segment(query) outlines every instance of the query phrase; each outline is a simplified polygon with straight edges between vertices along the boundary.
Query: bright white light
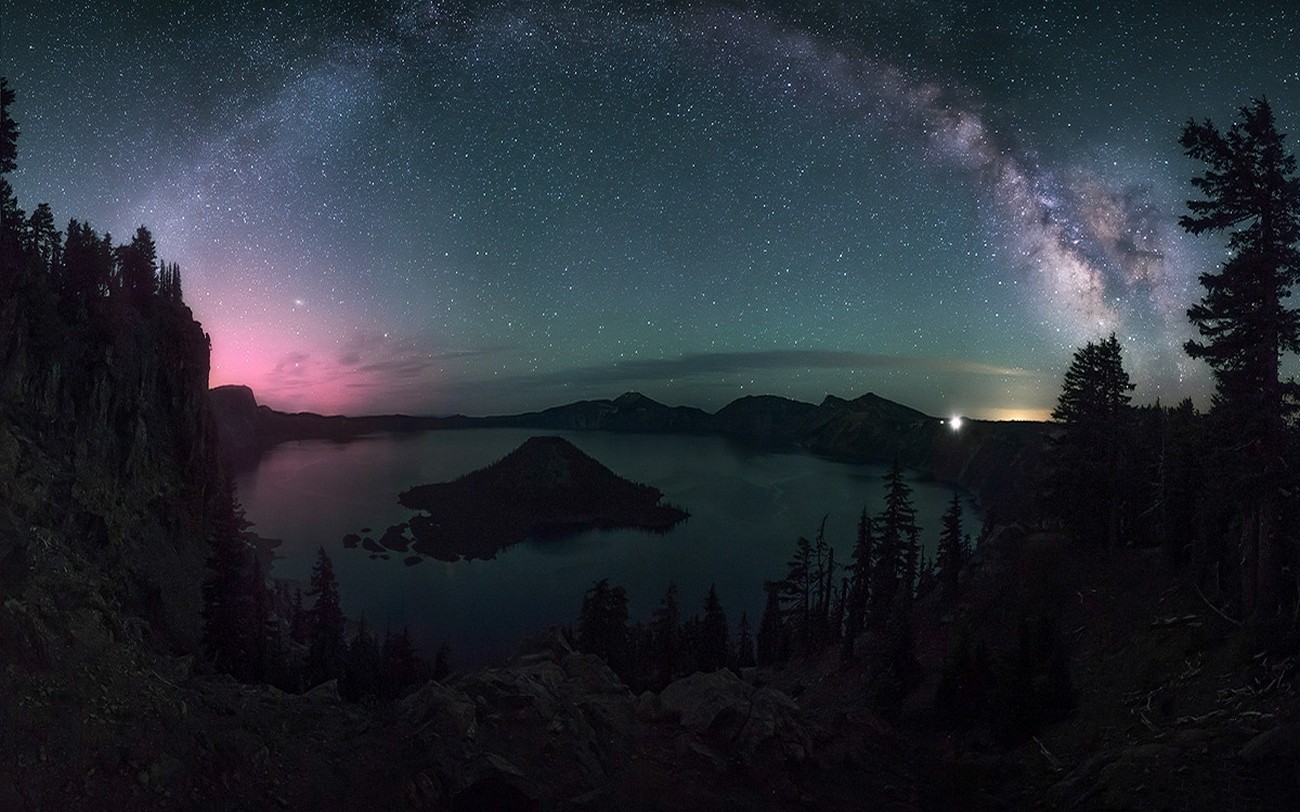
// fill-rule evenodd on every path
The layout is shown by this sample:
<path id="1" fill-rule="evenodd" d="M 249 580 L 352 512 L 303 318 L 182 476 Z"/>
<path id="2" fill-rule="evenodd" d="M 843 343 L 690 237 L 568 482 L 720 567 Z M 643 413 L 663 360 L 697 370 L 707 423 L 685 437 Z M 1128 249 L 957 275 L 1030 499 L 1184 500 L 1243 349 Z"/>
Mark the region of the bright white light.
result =
<path id="1" fill-rule="evenodd" d="M 953 416 L 948 422 L 948 423 L 952 431 L 957 431 L 961 428 L 963 421 L 961 416 Z"/>

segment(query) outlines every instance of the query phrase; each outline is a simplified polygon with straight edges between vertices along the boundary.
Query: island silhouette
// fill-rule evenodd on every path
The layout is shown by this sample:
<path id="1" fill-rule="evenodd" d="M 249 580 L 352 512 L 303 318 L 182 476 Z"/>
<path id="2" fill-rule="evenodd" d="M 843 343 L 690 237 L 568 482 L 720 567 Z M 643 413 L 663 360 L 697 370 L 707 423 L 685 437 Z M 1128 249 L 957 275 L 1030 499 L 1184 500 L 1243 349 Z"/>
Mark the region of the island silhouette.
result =
<path id="1" fill-rule="evenodd" d="M 641 528 L 662 533 L 690 515 L 679 507 L 662 503 L 663 493 L 655 487 L 624 479 L 565 439 L 554 436 L 534 436 L 495 463 L 448 482 L 417 485 L 399 494 L 399 502 L 405 507 L 423 512 L 409 520 L 413 551 L 442 560 L 492 559 L 500 550 L 534 536 L 560 537 L 588 529 Z"/>

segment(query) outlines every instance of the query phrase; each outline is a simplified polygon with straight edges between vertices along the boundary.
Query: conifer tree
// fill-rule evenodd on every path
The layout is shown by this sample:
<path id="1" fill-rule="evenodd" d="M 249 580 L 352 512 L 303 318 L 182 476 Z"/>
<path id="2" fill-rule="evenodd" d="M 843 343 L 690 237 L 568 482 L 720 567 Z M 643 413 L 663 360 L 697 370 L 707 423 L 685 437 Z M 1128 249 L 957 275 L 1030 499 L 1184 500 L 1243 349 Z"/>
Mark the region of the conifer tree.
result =
<path id="1" fill-rule="evenodd" d="M 678 590 L 675 584 L 670 584 L 658 607 L 654 611 L 651 622 L 651 632 L 654 649 L 654 666 L 659 684 L 666 686 L 673 680 L 681 665 L 683 657 L 683 635 L 678 598 Z"/>
<path id="2" fill-rule="evenodd" d="M 872 607 L 880 620 L 887 617 L 894 602 L 900 596 L 910 601 L 915 584 L 919 531 L 911 498 L 911 488 L 905 483 L 899 461 L 896 457 L 890 470 L 885 476 L 885 505 L 879 518 L 880 534 L 877 557 L 873 564 Z"/>
<path id="3" fill-rule="evenodd" d="M 729 663 L 729 627 L 725 613 L 718 597 L 715 583 L 711 585 L 704 602 L 704 612 L 700 625 L 700 636 L 697 647 L 696 664 L 699 671 L 712 672 L 724 667 Z"/>
<path id="4" fill-rule="evenodd" d="M 157 262 L 157 251 L 152 235 L 146 227 L 140 225 L 130 243 L 117 249 L 117 253 L 120 270 L 120 286 L 128 301 L 137 306 L 144 306 L 156 293 L 155 269 Z"/>
<path id="5" fill-rule="evenodd" d="M 937 561 L 938 577 L 943 601 L 950 604 L 955 601 L 958 590 L 960 572 L 965 563 L 966 553 L 962 530 L 962 509 L 959 496 L 955 490 L 952 499 L 942 518 L 942 529 L 938 547 Z"/>
<path id="6" fill-rule="evenodd" d="M 356 634 L 348 645 L 341 687 L 341 695 L 349 701 L 358 701 L 366 697 L 381 693 L 384 665 L 379 643 L 369 629 L 363 616 L 358 621 Z"/>
<path id="7" fill-rule="evenodd" d="M 600 579 L 584 596 L 579 622 L 578 643 L 583 652 L 599 655 L 617 673 L 625 677 L 629 661 L 627 651 L 629 635 L 626 590 L 621 586 L 611 587 L 607 579 Z"/>
<path id="8" fill-rule="evenodd" d="M 9 86 L 7 78 L 0 76 L 0 175 L 16 170 L 17 164 L 17 140 L 19 136 L 19 127 L 11 115 L 10 109 L 16 100 L 16 92 Z"/>
<path id="9" fill-rule="evenodd" d="M 837 566 L 835 562 L 833 547 L 827 547 L 825 565 L 822 569 L 819 580 L 817 607 L 814 622 L 814 635 L 819 646 L 826 641 L 837 638 L 839 631 L 838 627 L 832 628 L 831 614 L 835 590 L 834 585 L 834 576 Z M 819 539 L 823 536 L 825 520 L 823 520 L 822 529 L 819 533 Z"/>
<path id="10" fill-rule="evenodd" d="M 758 666 L 770 666 L 784 660 L 785 648 L 783 639 L 785 635 L 781 606 L 781 593 L 783 582 L 764 581 L 764 588 L 766 596 L 764 608 L 756 640 L 756 660 Z"/>
<path id="11" fill-rule="evenodd" d="M 850 578 L 846 576 L 841 578 L 840 590 L 834 601 L 829 623 L 829 638 L 831 642 L 839 641 L 844 633 L 850 585 Z"/>
<path id="12" fill-rule="evenodd" d="M 866 627 L 866 618 L 871 587 L 875 534 L 873 523 L 864 505 L 858 525 L 856 541 L 852 555 L 851 580 L 845 614 L 845 623 L 842 659 L 847 662 L 853 661 L 855 641 Z"/>
<path id="13" fill-rule="evenodd" d="M 4 77 L 0 76 L 0 296 L 11 295 L 10 287 L 16 282 L 22 263 L 22 241 L 21 226 L 24 216 L 8 180 L 4 175 L 16 169 L 18 126 L 9 111 L 17 96 Z"/>
<path id="14" fill-rule="evenodd" d="M 737 669 L 753 667 L 756 663 L 754 642 L 747 617 L 747 614 L 742 612 L 737 628 L 737 641 L 734 658 L 735 665 Z"/>
<path id="15" fill-rule="evenodd" d="M 1293 500 L 1285 497 L 1296 486 L 1296 466 L 1285 457 L 1297 447 L 1288 425 L 1300 404 L 1300 386 L 1281 377 L 1283 355 L 1300 352 L 1300 310 L 1285 303 L 1300 280 L 1300 187 L 1295 156 L 1287 148 L 1267 100 L 1254 99 L 1225 133 L 1210 122 L 1187 121 L 1179 141 L 1188 157 L 1206 164 L 1206 171 L 1190 181 L 1204 197 L 1187 203 L 1190 214 L 1180 217 L 1180 225 L 1190 233 L 1227 232 L 1229 256 L 1218 269 L 1199 276 L 1206 293 L 1187 313 L 1202 338 L 1185 344 L 1188 355 L 1207 361 L 1217 382 L 1213 414 L 1219 427 L 1217 467 L 1227 483 L 1226 499 L 1235 506 L 1237 537 L 1236 552 L 1223 558 L 1239 561 L 1240 599 L 1244 615 L 1257 621 L 1278 611 L 1285 528 L 1299 522 Z"/>
<path id="16" fill-rule="evenodd" d="M 48 203 L 40 203 L 34 210 L 28 221 L 27 236 L 29 243 L 27 247 L 36 265 L 47 274 L 62 262 L 62 235 L 55 227 L 52 211 Z"/>
<path id="17" fill-rule="evenodd" d="M 309 595 L 315 599 L 309 612 L 308 649 L 306 665 L 307 677 L 310 683 L 315 685 L 341 675 L 346 652 L 345 635 L 345 620 L 341 607 L 340 595 L 331 560 L 321 545 L 311 577 Z"/>
<path id="18" fill-rule="evenodd" d="M 263 623 L 259 623 L 254 593 L 250 588 L 253 576 L 250 572 L 252 557 L 244 538 L 248 525 L 238 501 L 232 481 L 227 480 L 220 496 L 220 503 L 215 512 L 210 540 L 211 552 L 206 564 L 213 574 L 202 584 L 203 649 L 217 669 L 244 681 L 260 677 L 260 669 L 255 662 L 256 652 L 262 650 Z"/>
<path id="19" fill-rule="evenodd" d="M 797 539 L 795 554 L 787 564 L 787 576 L 780 584 L 782 609 L 785 621 L 792 634 L 796 636 L 801 651 L 809 651 L 812 647 L 813 608 L 812 601 L 814 591 L 812 585 L 815 579 L 814 547 L 811 541 L 802 536 Z"/>
<path id="20" fill-rule="evenodd" d="M 386 630 L 380 649 L 382 662 L 383 686 L 384 696 L 397 697 L 408 687 L 419 681 L 423 675 L 423 665 L 412 644 L 408 628 L 404 626 L 400 632 L 393 633 L 391 629 Z"/>
<path id="21" fill-rule="evenodd" d="M 1099 342 L 1088 342 L 1075 353 L 1067 370 L 1052 418 L 1061 425 L 1061 431 L 1052 444 L 1053 469 L 1049 486 L 1051 502 L 1056 510 L 1078 536 L 1114 547 L 1120 538 L 1125 494 L 1125 468 L 1132 414 L 1129 393 L 1135 388 L 1123 366 L 1121 347 L 1114 333 Z"/>
<path id="22" fill-rule="evenodd" d="M 303 605 L 301 588 L 295 588 L 290 620 L 290 639 L 299 644 L 304 644 L 307 639 L 307 633 L 308 619 Z"/>

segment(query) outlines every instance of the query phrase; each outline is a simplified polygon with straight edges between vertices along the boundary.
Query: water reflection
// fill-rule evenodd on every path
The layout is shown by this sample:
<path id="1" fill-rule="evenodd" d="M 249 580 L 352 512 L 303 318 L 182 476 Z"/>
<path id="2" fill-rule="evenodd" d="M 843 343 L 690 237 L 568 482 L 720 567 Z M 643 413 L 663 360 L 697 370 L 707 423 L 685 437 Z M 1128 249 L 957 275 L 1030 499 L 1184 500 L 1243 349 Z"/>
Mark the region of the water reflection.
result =
<path id="1" fill-rule="evenodd" d="M 476 665 L 506 656 L 521 636 L 546 623 L 573 623 L 584 590 L 601 577 L 628 588 L 632 619 L 646 618 L 670 582 L 678 585 L 685 612 L 697 612 L 711 583 L 715 584 L 733 626 L 744 611 L 755 628 L 762 608 L 762 580 L 781 577 L 797 536 L 813 534 L 826 515 L 826 536 L 841 561 L 848 560 L 860 509 L 880 510 L 884 469 L 832 462 L 803 454 L 762 451 L 717 437 L 556 432 L 621 476 L 658 487 L 667 501 L 687 508 L 692 517 L 663 535 L 637 530 L 591 530 L 558 538 L 532 539 L 503 551 L 493 561 L 427 561 L 404 567 L 402 554 L 372 560 L 364 549 L 344 549 L 343 535 L 367 529 L 374 536 L 412 516 L 397 503 L 397 493 L 415 484 L 449 480 L 499 459 L 539 431 L 518 429 L 473 429 L 371 437 L 344 444 L 312 441 L 280 445 L 238 480 L 241 499 L 259 534 L 283 540 L 272 574 L 306 581 L 319 544 L 333 557 L 346 612 L 380 627 L 406 627 L 428 653 L 446 641 L 458 666 Z M 912 482 L 924 544 L 932 553 L 950 490 L 930 483 Z M 968 532 L 976 530 L 968 513 Z"/>

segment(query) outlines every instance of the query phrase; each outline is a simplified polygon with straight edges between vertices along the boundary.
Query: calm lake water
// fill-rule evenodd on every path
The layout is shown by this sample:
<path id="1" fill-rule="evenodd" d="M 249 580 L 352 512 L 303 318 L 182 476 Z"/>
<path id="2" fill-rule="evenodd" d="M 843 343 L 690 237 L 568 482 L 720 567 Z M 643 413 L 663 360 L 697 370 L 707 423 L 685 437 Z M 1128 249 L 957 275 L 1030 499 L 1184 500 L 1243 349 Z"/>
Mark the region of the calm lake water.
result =
<path id="1" fill-rule="evenodd" d="M 782 577 L 798 536 L 813 537 L 825 514 L 827 539 L 842 562 L 850 555 L 860 509 L 878 512 L 883 500 L 883 468 L 832 462 L 804 454 L 758 450 L 718 437 L 551 432 L 523 429 L 475 429 L 367 437 L 344 444 L 314 440 L 280 445 L 237 481 L 242 503 L 258 534 L 282 540 L 272 575 L 307 581 L 320 544 L 333 559 L 346 613 L 379 628 L 407 626 L 418 645 L 429 653 L 445 641 L 458 668 L 505 659 L 521 637 L 549 623 L 575 623 L 583 592 L 602 577 L 628 588 L 631 621 L 647 618 L 671 582 L 678 585 L 684 615 L 699 611 L 710 584 L 715 584 L 733 627 L 744 610 L 755 632 L 763 604 L 762 581 Z M 691 517 L 664 535 L 635 530 L 589 531 L 561 539 L 530 540 L 502 551 L 494 560 L 447 563 L 429 559 L 407 568 L 398 552 L 389 560 L 372 560 L 363 549 L 344 549 L 341 537 L 368 527 L 376 539 L 390 525 L 405 521 L 413 514 L 397 503 L 397 493 L 415 484 L 448 480 L 496 461 L 534 434 L 560 434 L 621 476 L 658 487 L 668 500 L 690 511 Z M 923 541 L 932 554 L 951 489 L 912 481 Z M 977 519 L 967 510 L 965 528 L 974 535 Z"/>

